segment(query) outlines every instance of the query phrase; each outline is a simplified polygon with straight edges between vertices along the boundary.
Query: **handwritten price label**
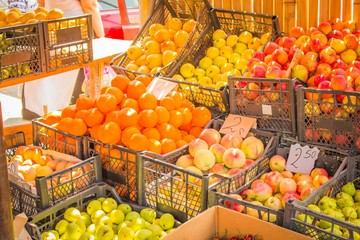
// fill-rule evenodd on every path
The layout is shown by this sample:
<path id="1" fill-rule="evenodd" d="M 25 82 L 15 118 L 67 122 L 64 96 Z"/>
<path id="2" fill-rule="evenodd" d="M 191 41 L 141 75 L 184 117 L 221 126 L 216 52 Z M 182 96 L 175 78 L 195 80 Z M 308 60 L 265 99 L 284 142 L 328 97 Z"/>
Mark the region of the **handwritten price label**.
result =
<path id="1" fill-rule="evenodd" d="M 308 146 L 301 146 L 298 143 L 294 145 L 291 145 L 289 155 L 287 161 L 286 170 L 292 171 L 297 173 L 297 172 L 306 174 L 310 174 L 310 173 L 314 166 L 315 162 L 317 159 L 320 151 L 317 147 L 311 148 Z"/>
<path id="2" fill-rule="evenodd" d="M 16 175 L 18 174 L 18 163 L 16 162 L 10 162 L 7 164 L 8 172 L 12 173 Z"/>
<path id="3" fill-rule="evenodd" d="M 225 121 L 224 122 L 219 132 L 223 134 L 238 134 L 243 138 L 245 138 L 252 127 L 256 128 L 256 119 L 232 114 L 229 114 Z"/>
<path id="4" fill-rule="evenodd" d="M 147 87 L 147 92 L 153 93 L 156 97 L 159 100 L 168 95 L 169 92 L 172 91 L 176 86 L 177 88 L 177 83 L 169 81 L 155 77 L 150 83 Z"/>

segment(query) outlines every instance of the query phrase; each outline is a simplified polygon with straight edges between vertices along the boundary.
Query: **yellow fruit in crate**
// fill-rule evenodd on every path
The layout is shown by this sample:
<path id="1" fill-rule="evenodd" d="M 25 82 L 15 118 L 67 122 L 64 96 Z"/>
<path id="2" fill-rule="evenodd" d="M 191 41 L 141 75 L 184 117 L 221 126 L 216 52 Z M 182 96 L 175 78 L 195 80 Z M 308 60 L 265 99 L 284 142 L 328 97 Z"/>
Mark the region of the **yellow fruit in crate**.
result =
<path id="1" fill-rule="evenodd" d="M 154 38 L 157 42 L 161 43 L 165 41 L 171 40 L 172 37 L 171 36 L 170 32 L 166 29 L 161 29 L 159 30 L 155 33 Z"/>
<path id="2" fill-rule="evenodd" d="M 148 66 L 144 65 L 143 65 L 139 66 L 139 67 L 137 71 L 141 73 L 144 73 L 149 74 L 151 70 Z"/>
<path id="3" fill-rule="evenodd" d="M 244 44 L 248 44 L 251 40 L 253 37 L 252 33 L 248 31 L 244 31 L 242 32 L 241 32 L 239 36 L 238 41 L 244 43 Z"/>
<path id="4" fill-rule="evenodd" d="M 139 65 L 137 66 L 146 65 L 146 57 L 148 57 L 144 54 L 142 55 L 135 60 L 135 64 Z"/>
<path id="5" fill-rule="evenodd" d="M 189 35 L 189 33 L 184 30 L 180 30 L 176 32 L 174 36 L 174 41 L 177 47 L 184 47 L 186 42 L 187 42 Z"/>
<path id="6" fill-rule="evenodd" d="M 181 29 L 182 29 L 182 21 L 178 18 L 173 17 L 171 18 L 166 21 L 165 28 L 169 29 L 173 29 L 173 30 L 177 31 Z"/>
<path id="7" fill-rule="evenodd" d="M 138 70 L 139 66 L 137 64 L 129 62 L 131 63 L 127 64 L 125 68 L 129 70 L 136 71 Z"/>
<path id="8" fill-rule="evenodd" d="M 189 33 L 192 32 L 195 27 L 197 22 L 195 20 L 191 19 L 190 19 L 186 21 L 183 25 L 182 29 Z"/>
<path id="9" fill-rule="evenodd" d="M 35 180 L 36 176 L 36 170 L 31 166 L 19 166 L 18 169 L 19 175 L 21 175 L 26 182 L 33 181 Z"/>
<path id="10" fill-rule="evenodd" d="M 29 21 L 29 20 L 34 18 L 35 16 L 36 15 L 32 12 L 28 12 L 23 14 L 19 17 L 18 21 L 22 22 L 20 23 L 25 23 Z"/>
<path id="11" fill-rule="evenodd" d="M 34 18 L 38 20 L 46 20 L 47 18 L 47 14 L 42 12 L 39 12 L 35 14 Z"/>
<path id="12" fill-rule="evenodd" d="M 162 52 L 163 52 L 167 50 L 170 50 L 175 51 L 177 48 L 175 42 L 171 40 L 167 40 L 169 41 L 165 41 L 160 44 L 161 53 Z"/>
<path id="13" fill-rule="evenodd" d="M 10 12 L 15 12 L 20 16 L 22 13 L 20 9 L 15 7 L 16 8 L 11 8 L 7 11 Z"/>
<path id="14" fill-rule="evenodd" d="M 148 67 L 151 69 L 158 67 L 161 67 L 162 65 L 162 54 L 149 54 L 146 58 L 146 62 Z"/>
<path id="15" fill-rule="evenodd" d="M 7 22 L 5 21 L 0 21 L 0 28 L 7 26 Z"/>
<path id="16" fill-rule="evenodd" d="M 5 10 L 3 9 L 1 9 L 0 12 L 0 21 L 5 21 L 6 19 L 6 14 L 7 14 Z"/>
<path id="17" fill-rule="evenodd" d="M 149 35 L 152 37 L 154 37 L 156 32 L 159 30 L 164 28 L 165 27 L 161 24 L 159 23 L 156 23 L 152 24 L 149 28 Z"/>
<path id="18" fill-rule="evenodd" d="M 19 18 L 19 14 L 15 11 L 9 11 L 6 16 L 6 22 L 9 23 L 13 23 L 17 22 Z"/>
<path id="19" fill-rule="evenodd" d="M 129 47 L 127 51 L 127 55 L 131 60 L 135 60 L 144 54 L 143 53 L 143 52 L 142 48 L 136 45 L 133 45 Z"/>
<path id="20" fill-rule="evenodd" d="M 43 13 L 47 15 L 49 12 L 49 10 L 43 7 L 39 7 L 34 10 L 34 11 L 36 14 L 39 13 Z"/>
<path id="21" fill-rule="evenodd" d="M 161 52 L 160 43 L 154 40 L 150 40 L 146 42 L 144 46 L 144 51 L 145 55 L 153 54 L 157 54 Z"/>
<path id="22" fill-rule="evenodd" d="M 238 42 L 238 36 L 236 35 L 230 35 L 226 38 L 226 42 L 227 46 L 232 47 L 234 47 Z"/>
<path id="23" fill-rule="evenodd" d="M 174 61 L 178 55 L 178 53 L 174 51 L 170 50 L 167 50 L 163 52 L 162 60 L 163 62 L 163 66 L 165 66 Z"/>
<path id="24" fill-rule="evenodd" d="M 48 20 L 59 19 L 63 17 L 64 16 L 64 12 L 60 9 L 56 8 L 52 9 L 48 12 L 47 18 Z"/>
<path id="25" fill-rule="evenodd" d="M 218 29 L 214 31 L 212 36 L 213 40 L 220 39 L 218 38 L 226 39 L 227 37 L 227 35 L 225 31 L 221 29 Z"/>
<path id="26" fill-rule="evenodd" d="M 53 173 L 53 171 L 51 167 L 47 166 L 41 166 L 37 169 L 36 173 L 37 177 L 46 176 L 47 176 Z"/>
<path id="27" fill-rule="evenodd" d="M 38 19 L 31 19 L 27 21 L 26 24 L 28 24 L 35 23 L 39 21 Z"/>

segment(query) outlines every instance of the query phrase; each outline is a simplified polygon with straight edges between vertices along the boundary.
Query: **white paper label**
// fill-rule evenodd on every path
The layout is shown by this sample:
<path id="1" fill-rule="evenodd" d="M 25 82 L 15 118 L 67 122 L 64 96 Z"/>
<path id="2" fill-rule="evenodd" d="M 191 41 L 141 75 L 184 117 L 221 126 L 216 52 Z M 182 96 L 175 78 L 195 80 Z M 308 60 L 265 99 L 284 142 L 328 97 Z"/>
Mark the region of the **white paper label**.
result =
<path id="1" fill-rule="evenodd" d="M 317 160 L 319 152 L 320 152 L 318 148 L 317 147 L 311 148 L 308 146 L 301 146 L 297 143 L 298 144 L 292 145 L 291 144 L 290 151 L 287 161 L 286 170 L 288 170 L 292 172 L 299 173 L 310 174 L 310 173 L 314 166 L 316 160 Z"/>

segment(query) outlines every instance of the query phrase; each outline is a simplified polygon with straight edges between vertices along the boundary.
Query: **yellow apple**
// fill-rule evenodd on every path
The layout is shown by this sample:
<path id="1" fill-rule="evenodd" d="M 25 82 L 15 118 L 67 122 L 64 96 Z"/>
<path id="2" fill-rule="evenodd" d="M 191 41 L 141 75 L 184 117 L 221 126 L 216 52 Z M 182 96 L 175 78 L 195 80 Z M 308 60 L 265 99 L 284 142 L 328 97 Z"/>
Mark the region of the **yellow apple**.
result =
<path id="1" fill-rule="evenodd" d="M 234 64 L 230 63 L 225 63 L 225 64 L 221 66 L 220 71 L 221 69 L 221 73 L 229 72 L 234 69 Z"/>
<path id="2" fill-rule="evenodd" d="M 231 55 L 234 52 L 232 47 L 228 46 L 223 46 L 225 47 L 220 48 L 219 55 L 224 57 L 228 59 Z"/>
<path id="3" fill-rule="evenodd" d="M 212 59 L 213 59 L 218 56 L 219 56 L 219 52 L 220 52 L 218 48 L 212 46 L 208 48 L 207 48 L 206 52 L 206 56 Z"/>
<path id="4" fill-rule="evenodd" d="M 243 52 L 247 49 L 248 49 L 247 45 L 243 43 L 240 42 L 236 44 L 234 49 L 234 53 L 235 52 L 239 54 L 242 55 Z"/>
<path id="5" fill-rule="evenodd" d="M 220 73 L 220 69 L 219 67 L 215 65 L 212 65 L 206 69 L 206 76 L 210 77 L 212 79 L 215 75 Z"/>
<path id="6" fill-rule="evenodd" d="M 184 81 L 184 77 L 182 75 L 178 74 L 175 74 L 171 77 L 176 80 Z"/>
<path id="7" fill-rule="evenodd" d="M 158 23 L 153 23 L 155 24 L 151 24 L 151 26 L 149 28 L 149 35 L 152 37 L 154 37 L 156 32 L 159 30 L 164 28 L 164 26 L 162 24 Z"/>
<path id="8" fill-rule="evenodd" d="M 245 43 L 243 44 L 248 44 L 251 40 L 253 37 L 252 33 L 251 33 L 248 31 L 242 31 L 244 32 L 240 33 L 238 40 L 240 42 Z"/>
<path id="9" fill-rule="evenodd" d="M 212 65 L 212 58 L 206 56 L 204 57 L 201 59 L 200 59 L 199 63 L 199 67 L 205 70 L 210 66 Z"/>
<path id="10" fill-rule="evenodd" d="M 162 56 L 163 66 L 165 66 L 174 61 L 178 55 L 178 53 L 174 51 L 170 50 L 167 50 L 163 52 L 163 58 Z"/>
<path id="11" fill-rule="evenodd" d="M 146 42 L 144 46 L 144 52 L 146 55 L 153 54 L 157 54 L 161 52 L 160 43 L 154 40 L 150 40 Z"/>
<path id="12" fill-rule="evenodd" d="M 184 64 L 180 67 L 180 71 L 181 75 L 185 78 L 189 78 L 193 76 L 195 72 L 195 68 L 193 64 L 190 63 L 186 63 Z"/>
<path id="13" fill-rule="evenodd" d="M 229 35 L 226 39 L 227 46 L 234 47 L 238 42 L 238 36 L 236 35 Z"/>
<path id="14" fill-rule="evenodd" d="M 131 60 L 135 60 L 141 56 L 142 54 L 143 56 L 143 52 L 142 48 L 136 45 L 133 45 L 129 47 L 127 51 L 127 55 Z"/>
<path id="15" fill-rule="evenodd" d="M 177 47 L 184 47 L 186 42 L 187 42 L 189 35 L 189 33 L 184 30 L 180 30 L 176 32 L 174 36 L 174 41 Z"/>
<path id="16" fill-rule="evenodd" d="M 220 39 L 218 38 L 226 39 L 227 37 L 227 35 L 225 31 L 221 29 L 216 29 L 218 30 L 215 30 L 212 37 L 213 37 L 213 40 Z"/>
<path id="17" fill-rule="evenodd" d="M 227 64 L 227 58 L 226 58 L 222 56 L 216 56 L 213 60 L 213 65 L 215 65 L 219 67 L 220 69 L 226 62 Z"/>
<path id="18" fill-rule="evenodd" d="M 148 67 L 151 69 L 158 67 L 161 67 L 162 65 L 162 54 L 149 54 L 146 58 L 146 62 Z"/>
<path id="19" fill-rule="evenodd" d="M 212 84 L 212 79 L 210 77 L 206 76 L 203 76 L 199 78 L 198 83 L 203 86 L 210 86 L 208 85 Z"/>
<path id="20" fill-rule="evenodd" d="M 171 18 L 166 21 L 165 28 L 169 29 L 173 29 L 173 30 L 177 31 L 181 29 L 182 29 L 182 21 L 178 18 L 173 17 Z"/>
<path id="21" fill-rule="evenodd" d="M 239 53 L 235 52 L 234 52 L 229 56 L 228 61 L 229 62 L 235 64 L 237 61 L 238 60 L 242 57 L 241 56 Z"/>
<path id="22" fill-rule="evenodd" d="M 220 49 L 225 46 L 226 46 L 226 40 L 222 38 L 217 38 L 219 39 L 213 40 L 213 46 L 219 49 Z"/>
<path id="23" fill-rule="evenodd" d="M 195 27 L 197 22 L 195 20 L 191 19 L 187 20 L 183 25 L 183 28 L 182 29 L 189 33 L 193 31 L 194 27 Z"/>

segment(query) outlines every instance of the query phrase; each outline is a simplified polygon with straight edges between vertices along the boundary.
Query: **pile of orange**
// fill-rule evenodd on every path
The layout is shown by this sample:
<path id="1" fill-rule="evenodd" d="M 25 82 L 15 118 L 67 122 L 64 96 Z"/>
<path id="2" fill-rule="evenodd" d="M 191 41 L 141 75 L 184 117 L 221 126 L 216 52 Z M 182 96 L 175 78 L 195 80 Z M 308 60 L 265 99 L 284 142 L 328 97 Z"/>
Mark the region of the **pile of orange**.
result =
<path id="1" fill-rule="evenodd" d="M 133 81 L 124 75 L 117 75 L 112 79 L 111 86 L 107 86 L 101 89 L 100 96 L 93 100 L 83 96 L 76 100 L 76 104 L 65 108 L 56 116 L 49 114 L 45 122 L 60 130 L 71 134 L 75 136 L 80 136 L 88 133 L 92 138 L 107 144 L 120 145 L 136 151 L 142 151 L 147 150 L 160 154 L 164 154 L 173 151 L 198 137 L 203 128 L 208 124 L 212 117 L 210 111 L 205 107 L 196 107 L 180 93 L 176 91 L 172 91 L 165 97 L 159 100 L 153 94 L 146 91 L 147 85 L 151 82 L 152 78 L 145 75 L 139 75 Z"/>

